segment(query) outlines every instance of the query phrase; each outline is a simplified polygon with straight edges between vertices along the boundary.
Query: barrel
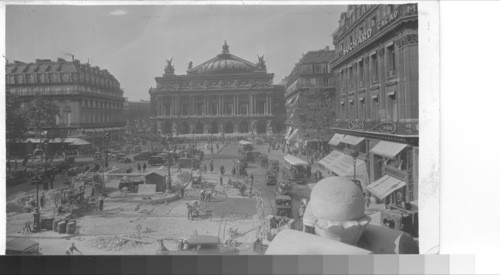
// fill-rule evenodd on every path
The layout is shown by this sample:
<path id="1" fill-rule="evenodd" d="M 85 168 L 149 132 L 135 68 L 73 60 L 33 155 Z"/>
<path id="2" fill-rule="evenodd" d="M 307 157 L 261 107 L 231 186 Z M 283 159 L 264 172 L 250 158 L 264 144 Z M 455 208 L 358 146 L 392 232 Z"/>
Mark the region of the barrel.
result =
<path id="1" fill-rule="evenodd" d="M 54 219 L 53 223 L 52 224 L 52 229 L 54 232 L 58 232 L 58 223 L 62 220 L 58 219 Z"/>
<path id="2" fill-rule="evenodd" d="M 66 233 L 66 221 L 61 221 L 58 223 L 57 230 L 60 235 L 61 234 Z"/>
<path id="3" fill-rule="evenodd" d="M 66 229 L 66 233 L 69 234 L 74 234 L 76 230 L 76 223 L 75 221 L 71 221 L 67 223 Z"/>

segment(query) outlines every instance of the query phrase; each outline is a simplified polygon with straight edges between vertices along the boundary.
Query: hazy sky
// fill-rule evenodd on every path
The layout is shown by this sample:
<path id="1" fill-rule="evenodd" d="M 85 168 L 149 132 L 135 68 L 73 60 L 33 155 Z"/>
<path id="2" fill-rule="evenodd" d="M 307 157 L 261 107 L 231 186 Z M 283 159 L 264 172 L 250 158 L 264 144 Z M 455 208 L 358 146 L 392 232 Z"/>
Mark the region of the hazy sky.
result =
<path id="1" fill-rule="evenodd" d="M 294 65 L 306 51 L 324 49 L 327 45 L 333 48 L 331 35 L 338 25 L 340 13 L 346 10 L 347 6 L 247 6 L 65 6 L 6 6 L 6 56 L 10 61 L 17 60 L 25 62 L 32 62 L 37 58 L 56 60 L 60 56 L 70 61 L 71 55 L 85 63 L 90 59 L 91 65 L 107 69 L 117 78 L 129 100 L 149 99 L 148 89 L 155 85 L 154 78 L 163 74 L 166 58 L 172 58 L 176 74 L 185 74 L 188 62 L 192 61 L 195 66 L 221 53 L 223 41 L 227 40 L 230 53 L 256 63 L 258 55 L 264 55 L 268 72 L 275 74 L 274 82 L 278 83 L 292 71 Z"/>

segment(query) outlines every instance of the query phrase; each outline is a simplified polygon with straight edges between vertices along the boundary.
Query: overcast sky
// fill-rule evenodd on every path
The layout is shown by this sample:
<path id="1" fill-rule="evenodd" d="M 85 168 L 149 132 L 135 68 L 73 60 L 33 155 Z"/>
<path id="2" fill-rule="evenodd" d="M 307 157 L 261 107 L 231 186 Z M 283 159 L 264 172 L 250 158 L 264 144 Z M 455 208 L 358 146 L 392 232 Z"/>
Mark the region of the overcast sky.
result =
<path id="1" fill-rule="evenodd" d="M 117 78 L 129 100 L 149 99 L 148 89 L 155 85 L 154 78 L 163 74 L 166 58 L 172 58 L 176 74 L 185 74 L 188 62 L 192 61 L 195 66 L 210 59 L 221 52 L 224 39 L 228 42 L 230 53 L 256 63 L 258 55 L 264 55 L 268 72 L 275 74 L 274 82 L 278 83 L 292 71 L 294 65 L 306 51 L 324 49 L 327 45 L 333 48 L 331 35 L 338 25 L 340 13 L 346 10 L 347 6 L 219 6 L 31 6 L 8 6 L 6 11 L 6 55 L 9 61 L 17 60 L 25 62 L 32 62 L 37 58 L 56 60 L 60 56 L 70 61 L 72 54 L 78 59 L 85 63 L 89 60 L 91 65 L 107 69 Z"/>

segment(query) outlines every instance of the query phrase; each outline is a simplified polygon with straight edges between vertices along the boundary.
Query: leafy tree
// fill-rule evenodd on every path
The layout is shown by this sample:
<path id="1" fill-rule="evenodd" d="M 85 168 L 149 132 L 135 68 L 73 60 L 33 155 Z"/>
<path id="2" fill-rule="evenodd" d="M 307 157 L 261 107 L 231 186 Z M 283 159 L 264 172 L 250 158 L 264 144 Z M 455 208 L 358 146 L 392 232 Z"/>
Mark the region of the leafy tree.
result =
<path id="1" fill-rule="evenodd" d="M 40 99 L 36 99 L 27 103 L 22 109 L 23 112 L 28 122 L 28 128 L 30 132 L 29 136 L 35 138 L 41 138 L 39 139 L 47 138 L 51 139 L 56 137 L 53 130 L 57 128 L 56 121 L 56 117 L 59 113 L 59 107 L 55 104 L 47 100 Z"/>
<path id="2" fill-rule="evenodd" d="M 318 141 L 318 145 L 323 140 L 328 139 L 330 134 L 330 128 L 335 115 L 330 93 L 324 90 L 318 89 L 312 89 L 304 92 L 301 92 L 293 109 L 291 119 L 292 124 L 301 131 L 305 135 L 306 139 L 314 139 Z"/>
<path id="3" fill-rule="evenodd" d="M 21 106 L 21 102 L 18 96 L 10 93 L 11 92 L 6 92 L 6 139 L 7 143 L 15 143 L 23 141 L 26 139 L 28 131 L 28 122 L 24 114 L 23 109 Z"/>

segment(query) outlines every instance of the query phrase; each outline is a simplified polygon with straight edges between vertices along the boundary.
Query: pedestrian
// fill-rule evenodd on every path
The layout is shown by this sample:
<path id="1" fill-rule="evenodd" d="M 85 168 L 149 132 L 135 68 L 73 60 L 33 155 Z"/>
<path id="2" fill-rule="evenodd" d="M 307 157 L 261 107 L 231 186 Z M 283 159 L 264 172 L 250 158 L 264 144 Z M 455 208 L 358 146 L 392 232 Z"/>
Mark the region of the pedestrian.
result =
<path id="1" fill-rule="evenodd" d="M 217 151 L 219 151 L 219 143 L 217 141 L 216 146 Z"/>
<path id="2" fill-rule="evenodd" d="M 103 211 L 104 198 L 104 194 L 103 196 L 102 192 L 98 198 L 99 207 L 99 211 Z"/>
<path id="3" fill-rule="evenodd" d="M 208 190 L 210 191 L 207 191 L 206 197 L 206 201 L 210 202 L 212 197 L 212 190 Z"/>
<path id="4" fill-rule="evenodd" d="M 81 254 L 83 253 L 77 249 L 74 243 L 73 242 L 66 252 L 66 255 L 74 255 L 75 251 L 78 251 L 80 255 Z"/>
<path id="5" fill-rule="evenodd" d="M 205 189 L 203 189 L 200 194 L 200 199 L 201 201 L 205 201 L 205 193 L 206 193 Z"/>
<path id="6" fill-rule="evenodd" d="M 211 161 L 210 166 L 210 172 L 212 173 L 214 169 L 213 163 Z"/>
<path id="7" fill-rule="evenodd" d="M 31 197 L 29 201 L 30 201 L 30 205 L 31 204 L 33 208 L 36 207 L 36 203 L 34 197 Z"/>
<path id="8" fill-rule="evenodd" d="M 314 175 L 315 173 L 315 179 L 317 183 L 318 179 L 318 171 L 320 170 L 315 171 Z"/>
<path id="9" fill-rule="evenodd" d="M 299 207 L 298 214 L 299 219 L 302 219 L 305 211 L 305 207 L 303 204 Z"/>
<path id="10" fill-rule="evenodd" d="M 204 174 L 208 173 L 207 172 L 207 167 L 205 163 L 203 167 L 204 171 Z"/>
<path id="11" fill-rule="evenodd" d="M 319 180 L 323 179 L 322 173 L 319 169 L 318 173 L 319 173 L 318 179 L 319 177 Z"/>
<path id="12" fill-rule="evenodd" d="M 145 174 L 147 166 L 145 162 L 143 165 L 143 171 Z"/>
<path id="13" fill-rule="evenodd" d="M 43 209 L 45 205 L 45 193 L 42 193 L 41 197 L 40 198 L 40 207 Z"/>
<path id="14" fill-rule="evenodd" d="M 219 176 L 220 180 L 220 185 L 223 186 L 223 175 L 222 174 Z"/>
<path id="15" fill-rule="evenodd" d="M 221 165 L 220 170 L 221 175 L 224 175 L 225 171 L 225 169 L 223 165 L 222 167 Z"/>
<path id="16" fill-rule="evenodd" d="M 141 172 L 141 166 L 139 162 L 137 165 L 138 169 L 137 167 L 138 172 Z"/>
<path id="17" fill-rule="evenodd" d="M 252 183 L 254 179 L 254 176 L 252 172 L 250 176 Z"/>
<path id="18" fill-rule="evenodd" d="M 234 166 L 233 165 L 231 172 L 234 177 L 236 174 L 236 170 Z"/>
<path id="19" fill-rule="evenodd" d="M 311 176 L 311 169 L 312 171 L 311 166 L 307 166 L 307 177 L 310 178 Z"/>
<path id="20" fill-rule="evenodd" d="M 183 198 L 184 198 L 184 196 L 185 190 L 183 186 L 181 186 L 180 191 L 180 197 Z"/>

